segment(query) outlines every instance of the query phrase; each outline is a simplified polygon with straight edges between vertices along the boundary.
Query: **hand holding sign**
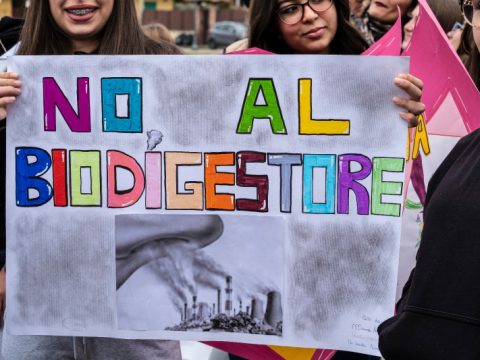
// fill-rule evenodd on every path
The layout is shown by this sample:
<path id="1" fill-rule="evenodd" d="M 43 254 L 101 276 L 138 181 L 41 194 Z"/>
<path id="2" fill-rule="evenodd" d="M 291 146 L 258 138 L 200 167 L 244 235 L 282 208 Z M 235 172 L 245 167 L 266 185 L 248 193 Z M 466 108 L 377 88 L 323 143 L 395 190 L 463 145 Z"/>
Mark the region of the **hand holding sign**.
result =
<path id="1" fill-rule="evenodd" d="M 0 72 L 0 120 L 4 120 L 7 117 L 6 106 L 12 103 L 16 100 L 16 97 L 20 95 L 21 91 L 21 83 L 19 79 L 19 75 L 15 73 L 9 72 Z"/>

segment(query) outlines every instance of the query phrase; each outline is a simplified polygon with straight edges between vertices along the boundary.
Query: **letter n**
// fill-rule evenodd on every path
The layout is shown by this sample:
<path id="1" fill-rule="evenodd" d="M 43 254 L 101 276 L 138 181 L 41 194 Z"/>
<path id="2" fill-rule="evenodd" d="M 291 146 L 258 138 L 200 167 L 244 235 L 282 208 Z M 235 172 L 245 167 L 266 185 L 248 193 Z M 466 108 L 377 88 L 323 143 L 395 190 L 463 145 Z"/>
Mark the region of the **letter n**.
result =
<path id="1" fill-rule="evenodd" d="M 56 131 L 56 109 L 58 109 L 64 118 L 68 126 L 72 132 L 91 132 L 89 86 L 89 78 L 77 78 L 77 93 L 78 115 L 56 82 L 52 77 L 43 78 L 44 123 L 44 131 Z"/>

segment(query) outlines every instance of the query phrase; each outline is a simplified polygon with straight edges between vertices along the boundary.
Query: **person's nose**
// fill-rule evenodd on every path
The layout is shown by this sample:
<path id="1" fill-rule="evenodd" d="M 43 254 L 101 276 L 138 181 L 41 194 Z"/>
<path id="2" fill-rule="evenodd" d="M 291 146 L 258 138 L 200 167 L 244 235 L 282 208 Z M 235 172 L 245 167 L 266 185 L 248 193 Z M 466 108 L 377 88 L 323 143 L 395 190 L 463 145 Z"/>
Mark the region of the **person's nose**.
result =
<path id="1" fill-rule="evenodd" d="M 308 3 L 305 5 L 304 5 L 302 22 L 307 23 L 313 21 L 319 17 L 318 13 L 313 10 Z"/>

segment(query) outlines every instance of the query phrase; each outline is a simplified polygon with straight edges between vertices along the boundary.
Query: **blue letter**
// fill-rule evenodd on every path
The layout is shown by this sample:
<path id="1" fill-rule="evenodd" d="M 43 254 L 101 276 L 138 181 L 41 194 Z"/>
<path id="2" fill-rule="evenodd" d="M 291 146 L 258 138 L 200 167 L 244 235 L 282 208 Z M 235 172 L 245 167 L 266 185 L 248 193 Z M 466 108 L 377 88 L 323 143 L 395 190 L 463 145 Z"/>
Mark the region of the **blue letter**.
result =
<path id="1" fill-rule="evenodd" d="M 49 182 L 39 177 L 51 168 L 52 161 L 49 153 L 42 149 L 25 147 L 16 149 L 16 200 L 17 206 L 24 207 L 40 206 L 51 200 L 53 193 L 52 188 Z M 35 189 L 38 193 L 38 197 L 30 199 L 29 195 L 29 189 Z M 29 157 L 34 157 L 35 161 L 33 162 L 29 161 Z"/>
<path id="2" fill-rule="evenodd" d="M 304 162 L 303 175 L 304 179 L 303 188 L 303 213 L 329 214 L 333 214 L 335 205 L 335 190 L 336 168 L 336 155 L 316 155 L 306 154 L 304 157 Z M 314 168 L 325 168 L 325 203 L 313 203 L 313 172 Z"/>
<path id="3" fill-rule="evenodd" d="M 102 86 L 102 96 L 103 128 L 104 132 L 117 132 L 138 133 L 142 133 L 142 82 L 141 78 L 104 78 L 101 80 Z M 127 96 L 127 113 L 123 116 L 118 116 L 117 105 L 117 95 L 122 95 Z"/>

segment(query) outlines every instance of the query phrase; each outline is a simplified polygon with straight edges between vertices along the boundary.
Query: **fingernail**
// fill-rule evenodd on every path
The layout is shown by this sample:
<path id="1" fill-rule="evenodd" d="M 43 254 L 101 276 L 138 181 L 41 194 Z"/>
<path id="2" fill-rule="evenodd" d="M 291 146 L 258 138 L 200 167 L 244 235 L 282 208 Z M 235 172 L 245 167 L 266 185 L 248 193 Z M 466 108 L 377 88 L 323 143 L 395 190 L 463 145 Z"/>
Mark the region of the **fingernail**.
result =
<path id="1" fill-rule="evenodd" d="M 396 96 L 392 98 L 392 101 L 396 104 L 400 104 L 401 102 L 401 98 Z"/>

